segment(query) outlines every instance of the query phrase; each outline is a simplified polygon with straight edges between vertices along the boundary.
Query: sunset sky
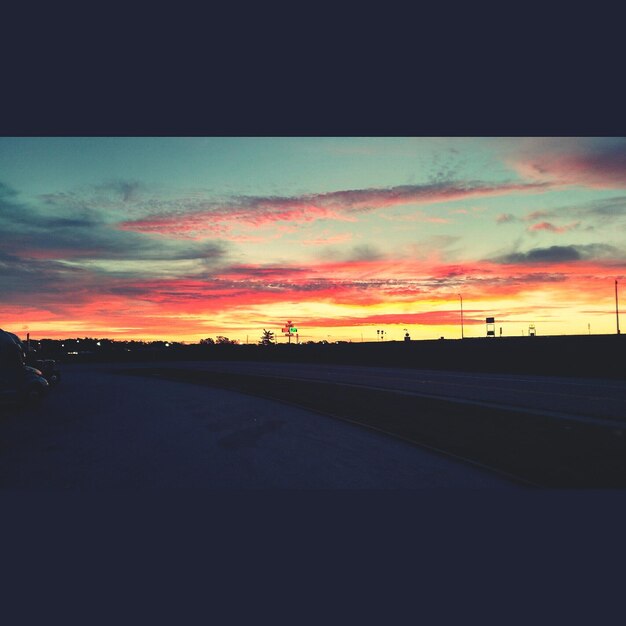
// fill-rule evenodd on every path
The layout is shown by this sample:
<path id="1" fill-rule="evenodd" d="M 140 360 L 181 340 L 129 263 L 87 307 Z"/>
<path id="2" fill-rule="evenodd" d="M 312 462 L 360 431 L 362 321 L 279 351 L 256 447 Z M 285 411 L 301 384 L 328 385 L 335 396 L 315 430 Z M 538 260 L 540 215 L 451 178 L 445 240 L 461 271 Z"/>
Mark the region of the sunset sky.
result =
<path id="1" fill-rule="evenodd" d="M 522 336 L 533 323 L 539 335 L 616 333 L 614 281 L 626 276 L 626 140 L 622 138 L 198 138 L 17 138 L 0 137 L 0 328 L 34 338 L 86 337 L 197 342 L 202 338 L 224 335 L 242 342 L 258 343 L 264 328 L 278 333 L 287 319 L 299 328 L 300 340 L 377 340 L 377 330 L 385 330 L 387 340 L 401 340 L 407 328 L 412 339 L 460 338 L 460 294 L 462 294 L 466 337 L 485 337 L 485 318 L 493 315 L 504 336 Z M 620 302 L 626 302 L 626 279 L 620 287 Z"/>

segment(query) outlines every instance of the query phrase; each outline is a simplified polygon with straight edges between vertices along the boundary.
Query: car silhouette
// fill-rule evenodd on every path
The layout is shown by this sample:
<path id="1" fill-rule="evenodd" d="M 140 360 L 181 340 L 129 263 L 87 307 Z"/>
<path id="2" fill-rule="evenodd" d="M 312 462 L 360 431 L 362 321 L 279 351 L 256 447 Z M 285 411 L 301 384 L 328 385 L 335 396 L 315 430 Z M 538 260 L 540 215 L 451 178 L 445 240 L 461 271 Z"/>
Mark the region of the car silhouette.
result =
<path id="1" fill-rule="evenodd" d="M 49 388 L 49 383 L 41 374 L 40 370 L 27 366 L 18 364 L 14 366 L 8 366 L 4 365 L 0 366 L 0 399 L 4 402 L 15 402 L 20 403 L 36 401 L 41 399 L 47 392 Z"/>
<path id="2" fill-rule="evenodd" d="M 24 351 L 22 343 L 16 336 L 0 329 L 0 400 L 4 402 L 8 401 L 21 403 L 27 401 L 37 400 L 44 396 L 50 386 L 48 382 L 42 375 L 42 371 L 24 364 Z"/>
<path id="3" fill-rule="evenodd" d="M 48 382 L 52 386 L 57 385 L 61 379 L 61 371 L 55 359 L 41 359 L 34 361 L 33 365 L 36 369 L 40 370 L 41 374 Z"/>

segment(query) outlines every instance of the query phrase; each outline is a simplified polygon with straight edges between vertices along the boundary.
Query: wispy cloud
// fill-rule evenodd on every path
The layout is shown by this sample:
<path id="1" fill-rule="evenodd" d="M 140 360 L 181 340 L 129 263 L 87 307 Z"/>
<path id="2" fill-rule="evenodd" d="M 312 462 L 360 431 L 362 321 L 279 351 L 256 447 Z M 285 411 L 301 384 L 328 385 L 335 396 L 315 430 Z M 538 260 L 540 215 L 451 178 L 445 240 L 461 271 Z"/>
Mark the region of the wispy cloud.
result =
<path id="1" fill-rule="evenodd" d="M 412 211 L 411 213 L 405 214 L 381 214 L 378 216 L 388 221 L 407 222 L 435 223 L 444 224 L 450 223 L 452 220 L 444 217 L 428 215 L 421 211 Z"/>
<path id="2" fill-rule="evenodd" d="M 137 200 L 141 192 L 146 190 L 145 185 L 139 181 L 129 180 L 122 180 L 121 179 L 108 181 L 94 188 L 99 192 L 116 194 L 123 202 L 132 202 Z"/>
<path id="3" fill-rule="evenodd" d="M 474 197 L 484 197 L 518 193 L 536 193 L 549 189 L 549 183 L 506 183 L 495 185 L 473 182 L 439 182 L 431 184 L 348 190 L 289 197 L 238 196 L 221 202 L 210 201 L 190 202 L 184 207 L 178 202 L 175 208 L 162 210 L 139 219 L 123 221 L 118 227 L 122 229 L 141 232 L 166 234 L 175 237 L 197 237 L 205 233 L 210 234 L 216 223 L 228 222 L 237 223 L 245 222 L 254 226 L 277 222 L 297 222 L 304 223 L 322 219 L 353 221 L 358 214 L 388 207 L 412 204 L 429 204 L 449 202 Z"/>
<path id="4" fill-rule="evenodd" d="M 96 212 L 83 210 L 79 204 L 53 213 L 20 201 L 17 194 L 5 185 L 0 185 L 0 288 L 3 303 L 22 301 L 25 307 L 30 302 L 36 302 L 41 306 L 63 307 L 76 305 L 81 301 L 102 295 L 107 289 L 122 285 L 124 279 L 142 276 L 170 274 L 182 263 L 182 271 L 191 263 L 197 263 L 200 268 L 211 267 L 221 261 L 226 253 L 226 246 L 219 242 L 180 242 L 138 233 L 119 231 Z M 133 188 L 121 189 L 120 193 L 132 193 Z M 165 273 L 162 269 L 164 265 L 169 266 Z M 120 272 L 120 264 L 126 268 Z"/>
<path id="5" fill-rule="evenodd" d="M 52 214 L 17 200 L 15 194 L 5 193 L 0 198 L 0 237 L 5 251 L 21 258 L 72 259 L 137 259 L 150 260 L 215 259 L 224 255 L 225 245 L 219 242 L 185 243 L 148 236 L 142 233 L 119 231 L 98 212 L 80 210 L 75 207 Z"/>
<path id="6" fill-rule="evenodd" d="M 331 245 L 335 244 L 344 243 L 352 240 L 353 236 L 352 233 L 333 234 L 329 231 L 326 231 L 317 237 L 300 240 L 300 243 L 304 245 L 311 246 Z"/>
<path id="7" fill-rule="evenodd" d="M 496 221 L 497 224 L 503 224 L 512 223 L 517 221 L 517 218 L 513 215 L 509 213 L 505 213 L 497 216 Z"/>
<path id="8" fill-rule="evenodd" d="M 546 231 L 561 234 L 579 228 L 581 222 L 577 222 L 561 226 L 558 226 L 550 222 L 543 221 L 532 225 L 528 228 L 529 232 L 535 232 Z"/>
<path id="9" fill-rule="evenodd" d="M 438 310 L 434 311 L 411 313 L 379 314 L 371 314 L 358 317 L 354 316 L 336 318 L 320 317 L 309 319 L 305 318 L 299 323 L 303 326 L 330 328 L 340 326 L 347 326 L 356 327 L 360 326 L 403 325 L 412 326 L 419 325 L 436 326 L 459 325 L 459 312 L 455 310 Z M 472 311 L 467 311 L 464 321 L 467 325 L 484 324 L 484 318 L 472 319 Z"/>
<path id="10" fill-rule="evenodd" d="M 601 189 L 626 188 L 626 140 L 620 139 L 598 144 L 592 141 L 576 142 L 563 140 L 550 142 L 540 141 L 515 159 L 514 166 L 520 174 L 529 179 L 559 184 L 578 185 Z"/>

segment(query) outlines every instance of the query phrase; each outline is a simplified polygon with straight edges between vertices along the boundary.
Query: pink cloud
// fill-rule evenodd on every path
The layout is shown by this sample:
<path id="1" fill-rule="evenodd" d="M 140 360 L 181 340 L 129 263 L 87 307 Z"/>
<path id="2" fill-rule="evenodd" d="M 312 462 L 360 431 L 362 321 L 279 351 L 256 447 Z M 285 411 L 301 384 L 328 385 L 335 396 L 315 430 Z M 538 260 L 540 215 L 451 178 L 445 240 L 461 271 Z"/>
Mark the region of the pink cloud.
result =
<path id="1" fill-rule="evenodd" d="M 3 308 L 6 328 L 19 328 L 27 318 L 32 331 L 37 322 L 64 318 L 68 313 L 86 327 L 112 329 L 106 333 L 139 337 L 154 333 L 166 338 L 171 332 L 174 317 L 177 334 L 194 333 L 203 328 L 201 320 L 210 320 L 216 315 L 228 312 L 243 325 L 249 323 L 246 311 L 257 310 L 265 304 L 283 303 L 290 310 L 299 302 L 319 303 L 328 302 L 366 307 L 374 305 L 425 301 L 424 310 L 397 314 L 374 312 L 366 309 L 345 318 L 299 320 L 303 327 L 393 323 L 412 324 L 450 324 L 458 320 L 456 294 L 462 290 L 468 325 L 474 317 L 482 325 L 484 316 L 471 308 L 471 301 L 500 300 L 504 297 L 516 298 L 545 289 L 561 298 L 563 302 L 584 300 L 590 303 L 611 295 L 613 277 L 623 274 L 623 265 L 606 267 L 601 264 L 602 259 L 588 258 L 592 250 L 578 251 L 575 264 L 557 246 L 538 255 L 525 254 L 509 255 L 504 266 L 501 262 L 478 261 L 459 264 L 435 264 L 407 258 L 400 262 L 374 258 L 302 265 L 260 265 L 250 264 L 227 267 L 203 276 L 144 280 L 136 277 L 112 279 L 102 276 L 97 289 L 81 289 L 69 305 L 65 292 L 46 309 L 41 308 L 41 298 L 37 295 L 37 306 L 23 302 Z M 432 310 L 432 301 L 436 298 L 451 310 Z M 58 333 L 74 335 L 63 326 Z"/>
<path id="2" fill-rule="evenodd" d="M 522 156 L 514 162 L 514 166 L 525 178 L 537 181 L 551 182 L 556 184 L 577 185 L 603 189 L 620 188 L 626 187 L 626 142 L 622 141 L 599 147 L 586 147 L 574 145 L 570 142 L 564 147 L 545 145 L 535 154 L 527 154 Z"/>
<path id="3" fill-rule="evenodd" d="M 460 311 L 442 310 L 415 313 L 385 314 L 365 315 L 357 317 L 304 319 L 299 323 L 304 327 L 326 327 L 351 326 L 388 325 L 392 324 L 399 325 L 458 325 L 460 320 Z M 484 318 L 472 319 L 471 312 L 467 311 L 463 322 L 468 325 L 484 325 Z"/>
<path id="4" fill-rule="evenodd" d="M 578 222 L 562 226 L 557 226 L 549 222 L 544 221 L 534 224 L 527 229 L 531 232 L 547 231 L 555 233 L 564 233 L 577 228 L 581 224 Z"/>
<path id="5" fill-rule="evenodd" d="M 237 223 L 246 223 L 257 227 L 276 222 L 310 222 L 323 219 L 355 221 L 358 214 L 388 207 L 410 204 L 428 204 L 448 202 L 474 197 L 496 196 L 520 192 L 528 193 L 545 191 L 550 186 L 543 182 L 532 183 L 492 185 L 469 183 L 440 183 L 425 185 L 409 185 L 376 189 L 348 190 L 291 197 L 238 197 L 223 203 L 204 202 L 181 209 L 164 210 L 141 219 L 122 222 L 117 227 L 123 230 L 165 234 L 170 236 L 192 238 L 203 235 L 222 235 L 224 226 Z M 427 218 L 433 220 L 445 218 Z"/>

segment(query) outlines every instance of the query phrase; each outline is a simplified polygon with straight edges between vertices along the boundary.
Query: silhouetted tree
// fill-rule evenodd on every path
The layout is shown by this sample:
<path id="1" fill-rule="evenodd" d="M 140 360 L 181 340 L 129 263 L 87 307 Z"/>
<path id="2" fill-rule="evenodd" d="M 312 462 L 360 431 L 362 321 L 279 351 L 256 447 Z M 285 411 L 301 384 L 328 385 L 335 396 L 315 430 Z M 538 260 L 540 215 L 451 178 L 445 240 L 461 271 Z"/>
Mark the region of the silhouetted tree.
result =
<path id="1" fill-rule="evenodd" d="M 274 344 L 274 333 L 271 331 L 263 329 L 263 333 L 260 341 L 260 345 L 268 346 Z"/>
<path id="2" fill-rule="evenodd" d="M 232 345 L 237 344 L 237 340 L 232 340 L 224 336 L 217 336 L 216 340 L 216 344 L 221 345 Z"/>
<path id="3" fill-rule="evenodd" d="M 215 343 L 215 341 L 211 338 L 205 338 L 200 340 L 200 344 L 203 345 L 214 345 Z"/>

